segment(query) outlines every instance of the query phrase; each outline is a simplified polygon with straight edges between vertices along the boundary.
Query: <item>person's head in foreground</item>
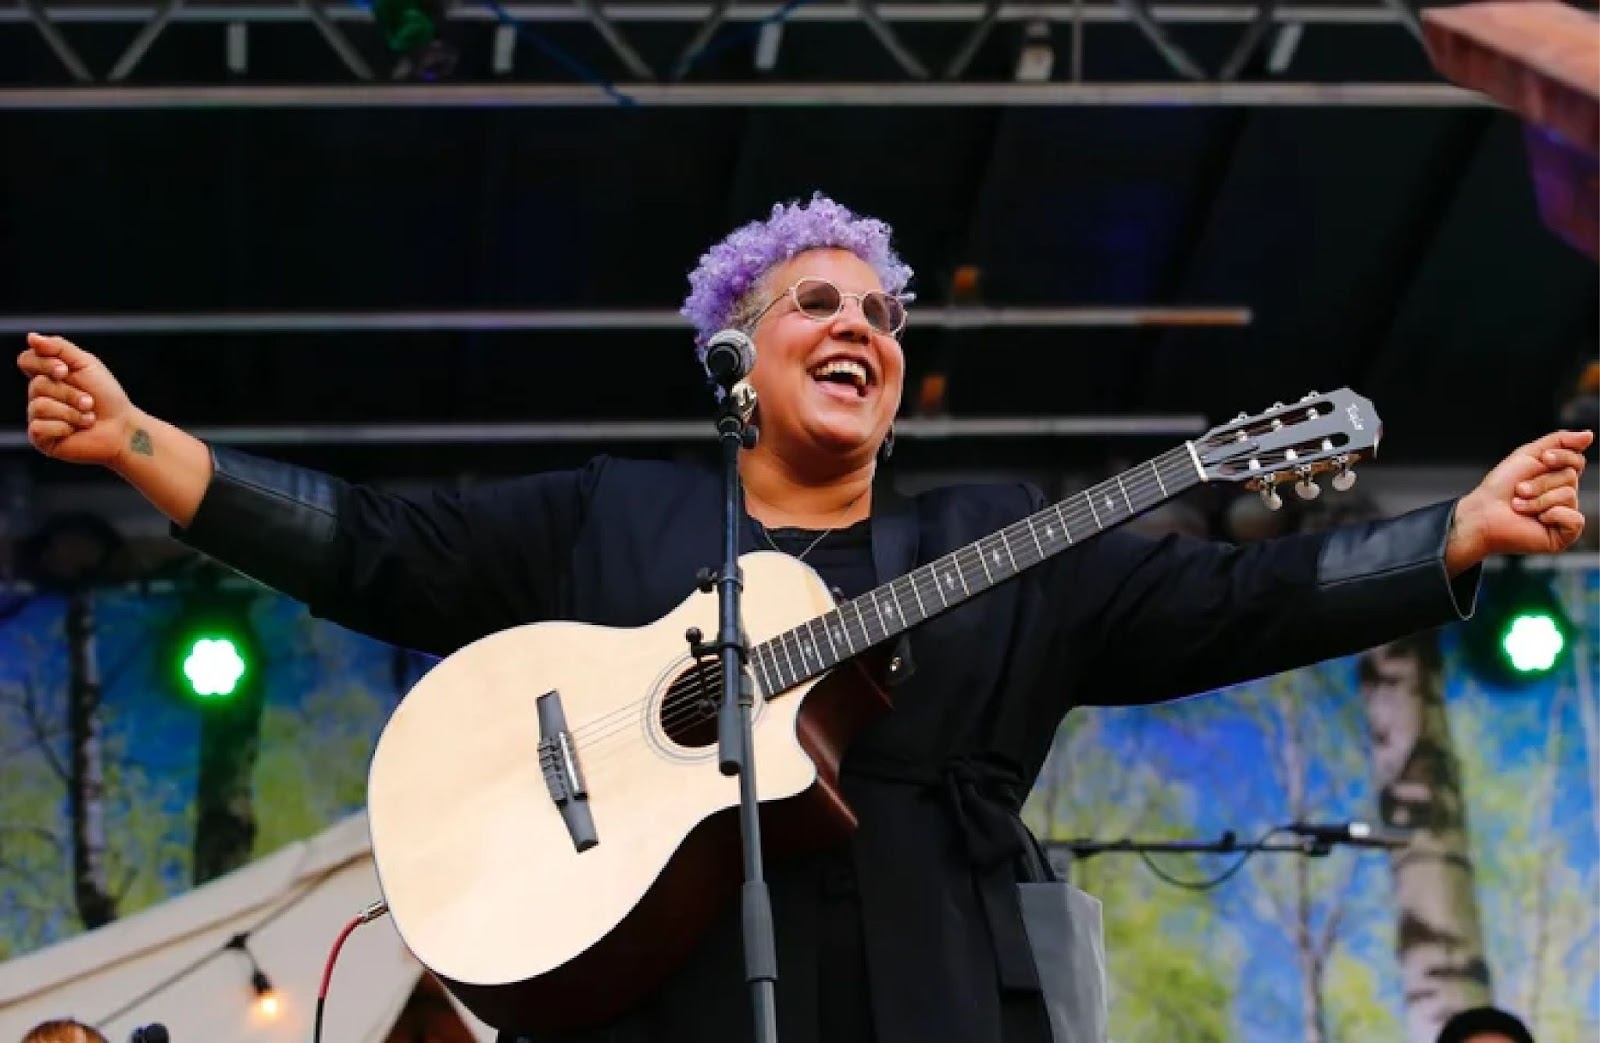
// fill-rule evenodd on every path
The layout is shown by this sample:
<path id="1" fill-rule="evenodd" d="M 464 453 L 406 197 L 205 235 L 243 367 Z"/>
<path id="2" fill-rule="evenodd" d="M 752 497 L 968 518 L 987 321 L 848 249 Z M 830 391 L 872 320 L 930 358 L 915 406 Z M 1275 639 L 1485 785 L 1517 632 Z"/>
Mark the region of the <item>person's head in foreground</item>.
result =
<path id="1" fill-rule="evenodd" d="M 105 1036 L 95 1029 L 72 1019 L 57 1019 L 38 1024 L 23 1037 L 21 1043 L 109 1043 Z"/>
<path id="2" fill-rule="evenodd" d="M 1435 1043 L 1534 1043 L 1534 1037 L 1521 1020 L 1508 1012 L 1492 1007 L 1485 1006 L 1461 1011 L 1449 1019 L 1442 1027 Z"/>

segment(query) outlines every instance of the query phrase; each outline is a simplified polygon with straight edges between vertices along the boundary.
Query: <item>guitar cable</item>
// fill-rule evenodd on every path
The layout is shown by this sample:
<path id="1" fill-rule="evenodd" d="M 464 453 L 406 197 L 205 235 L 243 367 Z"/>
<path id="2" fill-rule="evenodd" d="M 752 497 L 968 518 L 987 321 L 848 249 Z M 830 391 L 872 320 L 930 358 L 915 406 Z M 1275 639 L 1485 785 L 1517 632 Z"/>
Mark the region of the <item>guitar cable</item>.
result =
<path id="1" fill-rule="evenodd" d="M 336 939 L 329 953 L 325 966 L 315 1005 L 313 1036 L 313 1043 L 321 1043 L 325 1004 L 335 964 L 345 942 L 355 929 L 386 914 L 389 910 L 386 902 L 379 900 L 366 907 L 362 912 L 345 924 Z"/>

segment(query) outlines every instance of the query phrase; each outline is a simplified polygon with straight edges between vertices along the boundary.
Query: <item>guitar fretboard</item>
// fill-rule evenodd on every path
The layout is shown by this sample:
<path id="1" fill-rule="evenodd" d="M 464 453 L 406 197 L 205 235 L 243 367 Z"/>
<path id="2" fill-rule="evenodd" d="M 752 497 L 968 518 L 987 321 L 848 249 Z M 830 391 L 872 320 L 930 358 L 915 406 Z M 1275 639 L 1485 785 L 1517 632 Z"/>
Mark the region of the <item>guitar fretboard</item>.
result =
<path id="1" fill-rule="evenodd" d="M 752 673 L 770 698 L 964 602 L 1034 566 L 1203 482 L 1203 477 L 1190 446 L 1185 444 L 922 566 L 754 647 L 751 660 Z"/>

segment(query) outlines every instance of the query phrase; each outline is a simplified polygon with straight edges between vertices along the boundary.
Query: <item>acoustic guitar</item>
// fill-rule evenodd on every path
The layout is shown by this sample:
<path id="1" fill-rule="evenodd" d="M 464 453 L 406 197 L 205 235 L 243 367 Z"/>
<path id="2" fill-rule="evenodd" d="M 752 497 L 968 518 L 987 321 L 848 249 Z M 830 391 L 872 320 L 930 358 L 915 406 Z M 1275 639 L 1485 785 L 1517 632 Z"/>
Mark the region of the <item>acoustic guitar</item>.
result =
<path id="1" fill-rule="evenodd" d="M 721 695 L 720 663 L 692 658 L 686 630 L 717 633 L 718 595 L 697 591 L 653 625 L 629 629 L 556 621 L 518 626 L 481 638 L 444 659 L 411 690 L 383 729 L 370 767 L 367 814 L 382 893 L 405 944 L 469 1010 L 491 1026 L 527 1033 L 604 1023 L 648 995 L 686 956 L 742 880 L 738 826 L 739 780 L 719 772 L 716 724 Z M 1382 428 L 1370 402 L 1345 388 L 1237 419 L 848 601 L 837 604 L 820 576 L 803 562 L 773 551 L 744 554 L 744 619 L 757 698 L 752 735 L 764 845 L 773 859 L 843 840 L 856 822 L 838 787 L 839 763 L 853 736 L 889 706 L 864 658 L 892 638 L 1204 482 L 1241 483 L 1279 505 L 1277 486 L 1293 482 L 1302 496 L 1316 495 L 1321 473 L 1340 491 L 1354 481 L 1353 463 L 1376 452 Z"/>

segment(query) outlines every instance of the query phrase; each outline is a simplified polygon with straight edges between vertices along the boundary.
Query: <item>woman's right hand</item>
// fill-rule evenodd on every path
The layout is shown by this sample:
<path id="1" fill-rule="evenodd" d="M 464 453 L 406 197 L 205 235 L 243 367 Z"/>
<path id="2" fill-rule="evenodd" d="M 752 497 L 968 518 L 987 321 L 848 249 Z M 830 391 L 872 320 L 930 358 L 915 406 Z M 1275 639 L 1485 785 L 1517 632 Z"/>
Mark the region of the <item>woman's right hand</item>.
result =
<path id="1" fill-rule="evenodd" d="M 64 338 L 30 333 L 27 337 L 28 348 L 18 356 L 18 369 L 29 378 L 27 415 L 29 440 L 40 452 L 61 461 L 115 466 L 134 431 L 136 410 L 111 372 L 98 358 Z"/>

